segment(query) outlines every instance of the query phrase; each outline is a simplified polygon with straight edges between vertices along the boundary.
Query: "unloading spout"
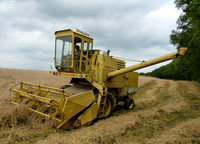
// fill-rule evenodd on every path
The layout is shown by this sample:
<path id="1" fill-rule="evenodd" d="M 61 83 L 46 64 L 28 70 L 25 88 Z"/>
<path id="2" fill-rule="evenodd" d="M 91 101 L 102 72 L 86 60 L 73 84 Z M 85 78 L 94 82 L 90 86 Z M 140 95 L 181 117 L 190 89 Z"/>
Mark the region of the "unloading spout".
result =
<path id="1" fill-rule="evenodd" d="M 128 68 L 125 68 L 118 70 L 108 73 L 107 77 L 109 78 L 112 77 L 127 73 L 132 71 L 140 69 L 146 67 L 156 64 L 166 61 L 173 59 L 174 59 L 178 56 L 180 55 L 184 56 L 186 53 L 188 49 L 189 48 L 187 48 L 181 47 L 183 48 L 179 48 L 177 52 L 174 52 L 170 54 L 165 55 L 157 58 L 152 59 L 148 61 L 145 61 L 135 65 L 127 67 Z"/>

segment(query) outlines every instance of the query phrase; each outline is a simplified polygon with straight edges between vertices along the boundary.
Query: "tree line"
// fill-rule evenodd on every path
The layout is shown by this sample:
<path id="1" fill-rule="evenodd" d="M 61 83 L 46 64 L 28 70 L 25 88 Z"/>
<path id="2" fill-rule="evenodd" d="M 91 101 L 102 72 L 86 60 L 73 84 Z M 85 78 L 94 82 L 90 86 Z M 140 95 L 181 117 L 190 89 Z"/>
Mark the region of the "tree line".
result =
<path id="1" fill-rule="evenodd" d="M 168 79 L 181 80 L 191 80 L 200 81 L 200 0 L 175 0 L 175 4 L 178 9 L 182 9 L 182 12 L 179 17 L 177 21 L 177 26 L 176 30 L 172 30 L 170 37 L 170 43 L 177 47 L 177 49 L 181 47 L 187 47 L 188 51 L 184 57 L 179 57 L 175 59 L 170 63 L 157 69 L 153 70 L 152 72 L 146 73 L 140 73 L 140 75 L 152 76 L 155 77 Z"/>

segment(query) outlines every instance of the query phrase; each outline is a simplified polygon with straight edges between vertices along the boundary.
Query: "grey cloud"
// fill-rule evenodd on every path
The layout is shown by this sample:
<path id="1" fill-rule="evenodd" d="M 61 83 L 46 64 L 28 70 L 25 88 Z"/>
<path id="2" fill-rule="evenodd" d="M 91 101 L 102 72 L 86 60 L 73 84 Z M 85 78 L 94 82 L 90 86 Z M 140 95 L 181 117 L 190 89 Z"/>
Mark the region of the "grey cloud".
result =
<path id="1" fill-rule="evenodd" d="M 87 0 L 83 1 L 79 0 L 70 1 L 60 0 L 55 1 L 53 0 L 49 0 L 48 2 L 44 1 L 38 1 L 40 0 L 37 1 L 38 5 L 38 11 L 47 16 L 52 17 L 56 19 L 61 18 L 76 17 L 81 18 L 94 17 L 92 18 L 101 17 L 111 17 L 118 14 L 119 15 L 132 12 L 144 13 L 156 8 L 170 1 L 156 0 L 153 1 L 153 2 L 149 0 L 145 0 L 141 1 L 137 0 L 126 0 L 122 1 L 118 0 L 109 0 L 105 1 L 99 0 L 95 1 L 91 0 Z"/>
<path id="2" fill-rule="evenodd" d="M 53 63 L 54 45 L 54 31 L 64 29 L 73 28 L 77 28 L 90 34 L 94 39 L 94 48 L 101 48 L 104 50 L 110 49 L 112 55 L 123 57 L 125 56 L 129 58 L 146 60 L 158 56 L 162 53 L 169 52 L 165 49 L 173 50 L 173 47 L 169 47 L 168 37 L 171 31 L 175 26 L 175 21 L 174 17 L 169 20 L 165 20 L 162 16 L 154 12 L 167 5 L 173 4 L 173 0 L 126 0 L 122 1 L 116 0 L 96 0 L 98 1 L 88 0 L 83 1 L 79 0 L 70 1 L 60 0 L 56 1 L 50 0 L 46 1 L 36 0 L 25 1 L 27 0 L 18 0 L 8 1 L 4 0 L 0 2 L 0 24 L 1 22 L 0 32 L 1 36 L 0 41 L 0 51 L 1 49 L 0 57 L 4 57 L 7 61 L 15 56 L 17 62 L 14 65 L 11 59 L 9 66 L 24 68 L 27 67 L 34 69 L 46 68 L 51 63 Z M 2 59 L 2 63 L 0 63 L 0 67 L 5 67 L 4 62 L 6 61 Z M 21 60 L 23 64 L 17 65 Z"/>

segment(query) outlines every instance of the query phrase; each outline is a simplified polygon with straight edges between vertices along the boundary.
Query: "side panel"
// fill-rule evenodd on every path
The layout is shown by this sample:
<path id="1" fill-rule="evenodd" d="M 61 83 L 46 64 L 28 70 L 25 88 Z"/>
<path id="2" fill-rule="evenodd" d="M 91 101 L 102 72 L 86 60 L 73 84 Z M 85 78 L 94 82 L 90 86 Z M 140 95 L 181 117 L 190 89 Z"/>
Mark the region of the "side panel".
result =
<path id="1" fill-rule="evenodd" d="M 96 59 L 92 61 L 94 61 L 94 63 L 92 69 L 93 70 L 94 68 L 94 74 L 97 81 L 103 82 L 108 81 L 106 82 L 109 88 L 110 87 L 117 87 L 115 88 L 123 87 L 124 84 L 123 83 L 124 76 L 119 76 L 109 79 L 107 79 L 107 74 L 111 72 L 125 67 L 125 62 L 120 60 L 118 60 L 114 58 L 111 56 L 100 54 L 98 55 L 96 55 Z M 117 86 L 114 86 L 115 85 Z"/>
<path id="2" fill-rule="evenodd" d="M 129 81 L 128 79 L 128 84 L 130 88 L 137 88 L 138 86 L 138 72 L 130 72 L 128 73 Z"/>
<path id="3" fill-rule="evenodd" d="M 95 100 L 95 95 L 94 97 L 93 91 L 89 90 L 90 91 L 83 92 L 72 96 L 66 99 L 66 100 L 62 108 L 62 112 L 66 115 L 67 118 L 70 118 L 88 106 Z"/>
<path id="4" fill-rule="evenodd" d="M 119 75 L 121 76 L 117 76 L 108 80 L 107 82 L 108 88 L 123 88 L 124 87 L 125 81 L 124 75 Z"/>
<path id="5" fill-rule="evenodd" d="M 89 108 L 82 114 L 81 114 L 75 122 L 74 126 L 77 127 L 81 126 L 82 125 L 86 125 L 84 124 L 91 123 L 96 117 L 97 119 L 98 107 L 97 103 L 93 103 L 90 107 L 91 108 Z"/>

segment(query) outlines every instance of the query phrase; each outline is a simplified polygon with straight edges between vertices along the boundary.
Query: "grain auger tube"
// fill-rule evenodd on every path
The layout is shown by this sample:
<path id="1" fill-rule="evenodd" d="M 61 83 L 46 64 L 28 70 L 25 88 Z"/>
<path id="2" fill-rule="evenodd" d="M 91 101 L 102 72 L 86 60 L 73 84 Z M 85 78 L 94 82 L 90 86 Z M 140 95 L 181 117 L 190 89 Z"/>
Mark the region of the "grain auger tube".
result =
<path id="1" fill-rule="evenodd" d="M 187 51 L 188 48 L 182 48 L 184 47 L 180 48 L 179 48 L 177 52 L 174 52 L 160 57 L 153 59 L 152 59 L 148 61 L 144 61 L 138 64 L 125 68 L 115 71 L 108 73 L 107 77 L 112 77 L 126 73 L 136 70 L 147 67 L 153 65 L 163 62 L 173 59 L 180 55 L 183 56 L 184 56 Z"/>

